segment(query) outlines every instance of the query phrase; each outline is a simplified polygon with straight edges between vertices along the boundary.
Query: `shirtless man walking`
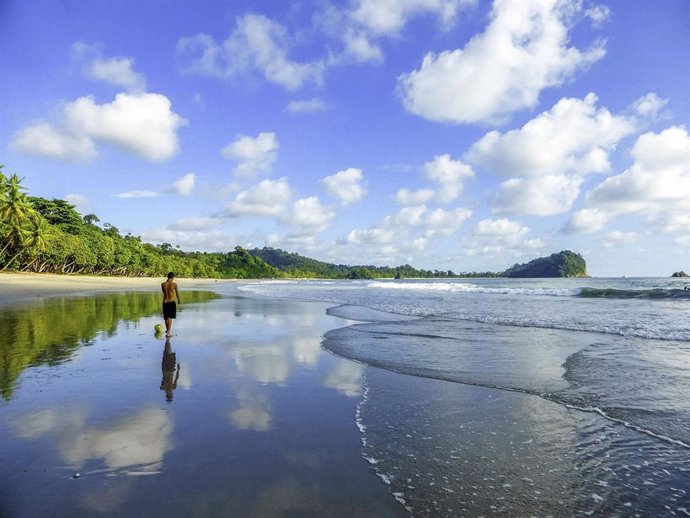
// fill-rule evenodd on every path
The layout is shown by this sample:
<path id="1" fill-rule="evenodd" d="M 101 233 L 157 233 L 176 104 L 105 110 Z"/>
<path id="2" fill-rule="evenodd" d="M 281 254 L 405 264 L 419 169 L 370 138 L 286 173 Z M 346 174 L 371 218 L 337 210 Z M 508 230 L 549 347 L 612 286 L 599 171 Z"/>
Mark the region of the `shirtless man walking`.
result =
<path id="1" fill-rule="evenodd" d="M 177 308 L 175 300 L 176 298 L 178 303 L 180 303 L 179 293 L 177 284 L 174 281 L 175 274 L 172 272 L 167 273 L 167 280 L 161 284 L 163 295 L 163 317 L 165 321 L 166 329 L 166 337 L 171 337 L 172 320 L 176 318 L 176 310 Z"/>

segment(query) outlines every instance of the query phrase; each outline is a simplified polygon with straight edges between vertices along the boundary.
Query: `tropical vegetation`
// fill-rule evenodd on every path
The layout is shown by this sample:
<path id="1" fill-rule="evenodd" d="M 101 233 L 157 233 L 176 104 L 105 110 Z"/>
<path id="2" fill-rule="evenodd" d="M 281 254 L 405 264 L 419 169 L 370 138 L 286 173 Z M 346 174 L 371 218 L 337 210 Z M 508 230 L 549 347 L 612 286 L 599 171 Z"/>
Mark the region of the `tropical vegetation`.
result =
<path id="1" fill-rule="evenodd" d="M 550 277 L 588 277 L 585 259 L 581 255 L 569 250 L 565 250 L 546 257 L 538 258 L 523 264 L 516 264 L 504 272 L 505 277 L 531 278 Z"/>
<path id="2" fill-rule="evenodd" d="M 157 245 L 143 242 L 141 238 L 130 234 L 122 235 L 118 228 L 108 223 L 99 226 L 99 218 L 93 214 L 81 216 L 74 206 L 63 200 L 28 196 L 17 174 L 5 176 L 0 165 L 0 271 L 16 271 L 125 276 L 160 276 L 172 270 L 180 277 L 199 278 L 262 278 L 284 276 L 281 272 L 239 247 L 228 253 L 184 252 L 168 243 Z"/>
<path id="3" fill-rule="evenodd" d="M 411 278 L 522 277 L 566 277 L 587 275 L 584 259 L 578 254 L 566 251 L 522 265 L 515 265 L 504 272 L 468 272 L 456 273 L 450 270 L 431 270 L 417 269 L 408 264 L 395 267 L 368 265 L 348 265 L 327 263 L 278 249 L 265 247 L 248 250 L 236 245 L 231 252 L 186 252 L 168 243 L 157 245 L 143 242 L 141 237 L 128 234 L 122 235 L 118 228 L 109 223 L 102 224 L 95 214 L 82 215 L 67 201 L 59 199 L 47 199 L 28 195 L 21 183 L 22 179 L 15 174 L 6 177 L 0 165 L 0 271 L 17 271 L 120 276 L 162 276 L 173 270 L 179 277 L 239 279 L 252 278 L 333 278 L 338 279 Z"/>

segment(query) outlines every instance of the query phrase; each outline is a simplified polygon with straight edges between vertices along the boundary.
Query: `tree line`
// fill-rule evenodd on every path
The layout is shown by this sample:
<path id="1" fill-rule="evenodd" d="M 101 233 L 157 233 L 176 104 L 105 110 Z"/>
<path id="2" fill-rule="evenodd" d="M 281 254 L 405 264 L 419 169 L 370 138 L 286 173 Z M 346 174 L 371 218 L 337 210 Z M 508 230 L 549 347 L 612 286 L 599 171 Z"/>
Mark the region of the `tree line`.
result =
<path id="1" fill-rule="evenodd" d="M 267 263 L 279 269 L 290 277 L 307 278 L 311 277 L 328 278 L 361 279 L 390 278 L 440 278 L 495 277 L 501 275 L 493 272 L 456 273 L 451 270 L 432 270 L 418 269 L 408 264 L 394 267 L 386 266 L 364 265 L 354 266 L 339 264 L 328 263 L 270 247 L 249 249 L 251 255 L 262 259 Z"/>
<path id="2" fill-rule="evenodd" d="M 344 279 L 409 278 L 537 277 L 586 276 L 586 265 L 582 257 L 570 251 L 564 251 L 546 258 L 536 259 L 525 265 L 515 265 L 504 272 L 470 272 L 456 273 L 450 270 L 431 270 L 417 269 L 408 264 L 395 267 L 367 265 L 353 266 L 327 263 L 278 249 L 265 247 L 248 250 L 236 245 L 231 252 L 186 252 L 168 243 L 157 245 L 143 242 L 141 237 L 128 234 L 122 235 L 118 228 L 109 223 L 99 226 L 100 220 L 95 214 L 81 215 L 68 201 L 29 196 L 22 184 L 22 179 L 15 174 L 6 177 L 0 164 L 0 271 L 16 271 L 119 276 L 162 276 L 173 270 L 179 277 L 194 278 L 242 279 L 273 278 L 321 278 Z"/>
<path id="3" fill-rule="evenodd" d="M 99 226 L 99 219 L 95 214 L 79 215 L 74 206 L 63 200 L 29 196 L 21 183 L 22 179 L 15 174 L 6 177 L 0 165 L 0 271 L 15 271 L 122 276 L 161 276 L 172 270 L 180 277 L 197 278 L 259 278 L 282 277 L 283 273 L 239 247 L 228 253 L 184 252 L 168 243 L 157 245 L 143 242 L 141 237 L 128 234 L 122 235 L 118 228 L 108 223 Z"/>
<path id="4" fill-rule="evenodd" d="M 16 173 L 6 177 L 0 164 L 0 271 L 15 271 L 118 276 L 161 276 L 172 270 L 178 277 L 239 279 L 248 278 L 340 278 L 359 279 L 382 278 L 435 278 L 465 276 L 496 276 L 492 273 L 457 275 L 453 271 L 419 270 L 409 265 L 394 267 L 337 265 L 323 262 L 273 248 L 256 249 L 249 251 L 237 245 L 231 252 L 186 252 L 168 243 L 157 245 L 143 242 L 141 237 L 128 234 L 122 235 L 117 227 L 109 223 L 99 226 L 100 220 L 95 214 L 81 215 L 68 201 L 30 196 L 22 185 L 22 180 Z"/>

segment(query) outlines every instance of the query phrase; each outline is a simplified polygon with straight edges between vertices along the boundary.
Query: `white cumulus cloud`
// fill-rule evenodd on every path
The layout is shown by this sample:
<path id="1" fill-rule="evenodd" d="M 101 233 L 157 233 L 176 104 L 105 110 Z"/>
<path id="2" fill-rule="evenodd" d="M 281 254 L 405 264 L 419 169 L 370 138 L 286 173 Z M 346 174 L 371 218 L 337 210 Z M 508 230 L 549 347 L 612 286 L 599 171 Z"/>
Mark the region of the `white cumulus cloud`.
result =
<path id="1" fill-rule="evenodd" d="M 354 4 L 350 16 L 370 33 L 376 36 L 396 36 L 411 18 L 424 14 L 436 15 L 440 20 L 442 28 L 448 29 L 453 23 L 458 13 L 463 6 L 474 4 L 474 0 L 357 0 Z"/>
<path id="2" fill-rule="evenodd" d="M 26 153 L 67 160 L 84 160 L 97 156 L 95 142 L 111 144 L 128 153 L 153 161 L 164 161 L 176 154 L 179 148 L 177 131 L 187 121 L 171 110 L 171 104 L 167 97 L 153 93 L 132 94 L 119 93 L 113 102 L 98 105 L 91 96 L 80 98 L 63 106 L 62 120 L 55 125 L 45 122 L 40 122 L 23 129 L 15 134 L 14 147 Z"/>
<path id="3" fill-rule="evenodd" d="M 326 102 L 316 96 L 310 99 L 298 100 L 291 101 L 286 108 L 289 113 L 306 113 L 323 112 L 328 110 L 328 106 Z"/>
<path id="4" fill-rule="evenodd" d="M 77 131 L 65 130 L 61 132 L 47 122 L 40 122 L 17 131 L 13 141 L 13 147 L 24 153 L 53 159 L 69 161 L 87 161 L 97 156 L 97 151 L 94 142 L 86 135 Z"/>
<path id="5" fill-rule="evenodd" d="M 611 220 L 611 215 L 604 211 L 594 208 L 586 208 L 578 211 L 573 214 L 564 228 L 564 233 L 592 233 L 600 230 Z"/>
<path id="6" fill-rule="evenodd" d="M 550 175 L 542 178 L 532 179 L 517 178 L 508 180 L 502 183 L 494 201 L 494 212 L 501 214 L 526 214 L 544 216 L 559 214 L 570 209 L 580 194 L 580 187 L 583 181 L 582 177 L 562 175 Z"/>
<path id="7" fill-rule="evenodd" d="M 277 180 L 266 179 L 247 190 L 240 192 L 235 199 L 225 210 L 223 214 L 228 217 L 272 217 L 279 218 L 284 217 L 289 204 L 292 198 L 292 192 L 288 184 L 287 179 L 283 177 Z"/>
<path id="8" fill-rule="evenodd" d="M 144 75 L 134 70 L 135 59 L 128 57 L 113 57 L 109 58 L 103 57 L 100 45 L 92 45 L 79 41 L 72 45 L 71 51 L 74 58 L 83 63 L 85 75 L 91 79 L 124 88 L 129 92 L 138 93 L 146 90 L 146 79 Z"/>
<path id="9" fill-rule="evenodd" d="M 141 190 L 132 190 L 125 192 L 112 195 L 118 198 L 147 198 L 159 196 L 157 191 Z"/>
<path id="10" fill-rule="evenodd" d="M 189 196 L 192 192 L 194 188 L 195 184 L 195 176 L 193 173 L 189 173 L 178 179 L 173 182 L 172 188 L 174 192 L 180 195 L 185 196 Z"/>
<path id="11" fill-rule="evenodd" d="M 376 246 L 393 242 L 396 237 L 386 229 L 380 228 L 373 228 L 371 229 L 355 229 L 349 232 L 346 238 L 346 243 L 363 246 L 369 246 L 373 245 Z"/>
<path id="12" fill-rule="evenodd" d="M 288 53 L 294 42 L 282 25 L 264 16 L 250 13 L 237 19 L 237 26 L 227 39 L 219 43 L 206 33 L 180 39 L 177 50 L 179 59 L 183 61 L 185 70 L 192 73 L 224 78 L 234 77 L 254 71 L 264 76 L 267 81 L 277 84 L 289 90 L 296 90 L 307 84 L 321 85 L 325 68 L 323 61 L 317 61 L 301 63 L 290 59 Z"/>
<path id="13" fill-rule="evenodd" d="M 373 42 L 369 36 L 365 31 L 359 30 L 352 28 L 348 28 L 343 36 L 344 50 L 344 57 L 339 61 L 344 61 L 351 59 L 359 63 L 381 63 L 384 58 L 380 46 Z"/>
<path id="14" fill-rule="evenodd" d="M 597 96 L 591 93 L 583 99 L 563 98 L 550 109 L 529 121 L 521 128 L 503 134 L 497 131 L 491 131 L 471 146 L 467 156 L 471 162 L 482 166 L 493 173 L 508 176 L 523 176 L 538 177 L 546 175 L 572 173 L 584 174 L 605 172 L 609 170 L 608 154 L 620 140 L 634 132 L 636 128 L 635 121 L 625 117 L 612 115 L 606 108 L 596 108 Z"/>
<path id="15" fill-rule="evenodd" d="M 129 91 L 133 91 L 137 92 L 146 90 L 146 80 L 144 76 L 133 69 L 134 61 L 132 58 L 96 58 L 90 64 L 88 68 L 88 76 L 94 79 L 125 88 Z"/>
<path id="16" fill-rule="evenodd" d="M 425 232 L 425 237 L 433 237 L 441 235 L 453 235 L 460 227 L 473 213 L 467 209 L 459 208 L 454 210 L 446 211 L 442 209 L 437 209 L 427 214 L 424 222 Z"/>
<path id="17" fill-rule="evenodd" d="M 569 232 L 591 232 L 601 229 L 612 219 L 623 214 L 635 214 L 643 216 L 663 232 L 675 232 L 683 229 L 683 222 L 689 212 L 690 188 L 690 137 L 686 128 L 679 126 L 674 126 L 657 133 L 651 132 L 641 135 L 634 144 L 631 154 L 633 161 L 632 166 L 621 174 L 609 177 L 586 194 L 583 210 L 574 213 L 565 229 Z"/>
<path id="18" fill-rule="evenodd" d="M 634 110 L 639 116 L 655 119 L 661 115 L 661 111 L 668 102 L 668 99 L 662 99 L 655 93 L 649 93 L 637 100 L 633 105 Z"/>
<path id="19" fill-rule="evenodd" d="M 435 17 L 438 21 L 437 27 L 445 33 L 454 27 L 458 14 L 462 9 L 477 4 L 476 0 L 353 0 L 348 6 L 341 8 L 326 2 L 314 16 L 316 26 L 331 36 L 342 41 L 343 48 L 341 52 L 329 52 L 328 65 L 335 65 L 358 63 L 366 63 L 381 64 L 385 58 L 381 43 L 383 39 L 393 39 L 400 38 L 406 26 L 414 19 L 422 17 Z"/>
<path id="20" fill-rule="evenodd" d="M 432 199 L 437 193 L 432 189 L 424 188 L 413 191 L 402 187 L 395 195 L 395 200 L 402 205 L 417 205 L 424 204 Z"/>
<path id="21" fill-rule="evenodd" d="M 324 206 L 317 197 L 308 197 L 296 201 L 293 206 L 291 213 L 286 217 L 286 222 L 311 233 L 324 231 L 330 224 L 335 216 L 335 212 L 329 208 Z"/>
<path id="22" fill-rule="evenodd" d="M 572 98 L 562 98 L 548 111 L 543 112 L 520 128 L 503 133 L 496 131 L 489 132 L 471 146 L 467 154 L 468 160 L 492 173 L 513 178 L 503 183 L 494 201 L 494 212 L 510 214 L 552 215 L 570 210 L 579 195 L 581 186 L 586 175 L 607 173 L 610 169 L 609 155 L 621 140 L 636 131 L 639 123 L 635 118 L 612 115 L 607 109 L 596 107 L 597 97 L 590 93 L 582 99 Z"/>
<path id="23" fill-rule="evenodd" d="M 275 133 L 269 132 L 262 132 L 256 137 L 242 136 L 225 147 L 221 151 L 222 155 L 240 162 L 234 169 L 235 174 L 245 177 L 250 177 L 260 173 L 265 173 L 270 171 L 277 157 L 278 143 Z"/>
<path id="24" fill-rule="evenodd" d="M 517 258 L 528 252 L 545 247 L 544 242 L 540 239 L 527 239 L 530 229 L 518 222 L 502 218 L 496 220 L 486 219 L 479 222 L 476 226 L 468 250 L 491 255 L 508 253 Z"/>
<path id="25" fill-rule="evenodd" d="M 448 154 L 436 156 L 433 161 L 429 162 L 424 165 L 424 170 L 427 177 L 440 185 L 436 196 L 442 203 L 447 203 L 453 201 L 462 193 L 463 187 L 463 180 L 474 176 L 474 172 L 470 166 L 458 160 L 452 160 Z"/>
<path id="26" fill-rule="evenodd" d="M 517 222 L 503 218 L 496 220 L 486 219 L 481 221 L 477 224 L 475 232 L 477 235 L 492 236 L 510 236 L 518 239 L 524 237 L 529 231 L 530 229 Z"/>
<path id="27" fill-rule="evenodd" d="M 406 111 L 431 120 L 457 123 L 502 122 L 515 111 L 535 106 L 543 89 L 559 85 L 573 76 L 575 72 L 588 66 L 605 55 L 604 45 L 600 40 L 584 51 L 568 45 L 570 31 L 574 14 L 582 8 L 580 3 L 568 3 L 555 0 L 523 0 L 519 1 L 495 0 L 490 21 L 484 32 L 476 36 L 462 49 L 449 50 L 436 54 L 431 52 L 426 55 L 420 68 L 397 78 L 399 89 Z"/>
<path id="28" fill-rule="evenodd" d="M 348 168 L 326 177 L 321 180 L 328 194 L 340 200 L 342 204 L 347 205 L 358 202 L 365 196 L 366 192 L 364 185 L 364 179 L 362 170 L 355 168 Z"/>
<path id="29" fill-rule="evenodd" d="M 638 234 L 634 232 L 611 231 L 607 234 L 606 238 L 603 243 L 603 246 L 610 248 L 616 246 L 632 244 L 638 240 Z"/>
<path id="30" fill-rule="evenodd" d="M 363 246 L 378 246 L 384 244 L 397 243 L 400 249 L 412 249 L 417 250 L 424 247 L 430 238 L 445 236 L 449 236 L 457 232 L 462 225 L 472 214 L 471 210 L 460 208 L 447 211 L 442 209 L 430 210 L 423 205 L 408 207 L 404 207 L 395 214 L 387 216 L 376 225 L 368 229 L 356 229 L 351 231 L 345 239 L 345 243 Z"/>

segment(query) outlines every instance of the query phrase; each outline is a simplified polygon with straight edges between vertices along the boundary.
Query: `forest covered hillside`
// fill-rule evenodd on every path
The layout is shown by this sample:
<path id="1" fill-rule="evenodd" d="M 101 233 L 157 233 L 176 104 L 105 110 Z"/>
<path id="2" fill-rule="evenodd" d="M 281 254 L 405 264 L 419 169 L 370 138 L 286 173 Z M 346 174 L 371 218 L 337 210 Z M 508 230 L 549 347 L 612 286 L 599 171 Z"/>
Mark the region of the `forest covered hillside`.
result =
<path id="1" fill-rule="evenodd" d="M 569 250 L 565 250 L 546 257 L 537 258 L 527 263 L 514 265 L 502 274 L 507 277 L 524 278 L 569 277 L 588 277 L 585 259 L 580 255 Z"/>
<path id="2" fill-rule="evenodd" d="M 0 271 L 16 271 L 123 276 L 162 276 L 173 270 L 178 277 L 197 278 L 254 279 L 265 278 L 330 278 L 334 279 L 520 277 L 570 277 L 587 276 L 585 260 L 578 254 L 567 251 L 513 266 L 504 272 L 470 272 L 456 273 L 450 270 L 432 270 L 418 269 L 408 264 L 392 267 L 388 266 L 332 264 L 278 249 L 265 247 L 250 250 L 228 243 L 229 252 L 187 252 L 167 242 L 157 245 L 143 242 L 140 236 L 123 235 L 115 225 L 101 222 L 95 214 L 81 215 L 74 206 L 61 199 L 48 199 L 27 195 L 18 175 L 5 176 L 0 165 Z"/>

